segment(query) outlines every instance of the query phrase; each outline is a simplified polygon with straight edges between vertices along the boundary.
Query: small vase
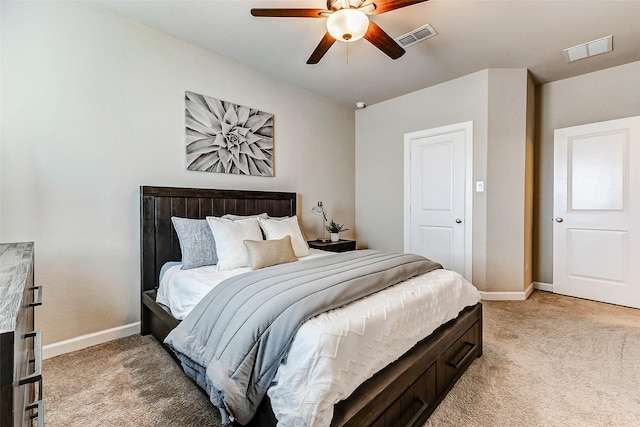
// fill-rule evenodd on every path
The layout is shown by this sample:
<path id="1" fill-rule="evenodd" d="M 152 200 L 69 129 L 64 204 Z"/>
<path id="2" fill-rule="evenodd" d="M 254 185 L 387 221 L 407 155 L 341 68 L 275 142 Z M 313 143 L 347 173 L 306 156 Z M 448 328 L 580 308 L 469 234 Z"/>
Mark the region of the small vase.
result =
<path id="1" fill-rule="evenodd" d="M 330 233 L 330 239 L 332 242 L 336 242 L 339 241 L 339 233 Z"/>

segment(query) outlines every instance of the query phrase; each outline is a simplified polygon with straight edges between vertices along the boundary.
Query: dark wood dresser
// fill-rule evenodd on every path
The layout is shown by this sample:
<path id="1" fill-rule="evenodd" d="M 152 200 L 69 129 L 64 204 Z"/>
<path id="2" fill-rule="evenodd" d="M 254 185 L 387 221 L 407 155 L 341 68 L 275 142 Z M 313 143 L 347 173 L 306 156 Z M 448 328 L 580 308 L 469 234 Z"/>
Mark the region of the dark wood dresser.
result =
<path id="1" fill-rule="evenodd" d="M 44 413 L 42 395 L 42 331 L 34 331 L 34 313 L 35 307 L 42 304 L 42 287 L 34 287 L 34 244 L 30 242 L 0 244 L 0 427 L 31 426 L 37 420 L 37 425 L 44 425 Z"/>

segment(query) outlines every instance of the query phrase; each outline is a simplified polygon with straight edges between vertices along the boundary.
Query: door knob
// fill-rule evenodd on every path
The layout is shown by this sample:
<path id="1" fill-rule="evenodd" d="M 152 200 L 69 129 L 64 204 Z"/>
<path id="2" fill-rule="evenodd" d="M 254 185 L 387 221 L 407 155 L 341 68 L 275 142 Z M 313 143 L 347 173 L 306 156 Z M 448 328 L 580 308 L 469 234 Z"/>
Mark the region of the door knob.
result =
<path id="1" fill-rule="evenodd" d="M 455 222 L 459 224 L 463 222 L 462 221 L 460 218 L 456 218 Z"/>
<path id="2" fill-rule="evenodd" d="M 563 222 L 563 218 L 562 217 L 559 217 L 555 218 L 555 221 L 559 223 L 562 223 Z"/>

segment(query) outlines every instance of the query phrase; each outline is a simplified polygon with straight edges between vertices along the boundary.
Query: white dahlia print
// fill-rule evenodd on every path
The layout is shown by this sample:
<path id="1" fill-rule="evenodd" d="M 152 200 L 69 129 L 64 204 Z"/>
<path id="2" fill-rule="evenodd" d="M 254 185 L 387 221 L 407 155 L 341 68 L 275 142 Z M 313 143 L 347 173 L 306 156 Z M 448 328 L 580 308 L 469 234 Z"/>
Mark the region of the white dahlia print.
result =
<path id="1" fill-rule="evenodd" d="M 185 113 L 187 169 L 189 170 L 263 176 L 273 176 L 273 114 L 271 114 L 217 99 L 185 91 Z"/>

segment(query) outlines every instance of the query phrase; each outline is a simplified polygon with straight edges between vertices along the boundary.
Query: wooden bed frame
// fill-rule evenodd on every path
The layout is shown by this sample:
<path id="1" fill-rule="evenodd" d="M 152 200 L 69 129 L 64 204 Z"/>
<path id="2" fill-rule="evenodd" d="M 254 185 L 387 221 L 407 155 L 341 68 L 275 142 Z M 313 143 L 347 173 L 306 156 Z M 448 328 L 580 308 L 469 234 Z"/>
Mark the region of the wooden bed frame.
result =
<path id="1" fill-rule="evenodd" d="M 443 325 L 393 363 L 362 384 L 351 396 L 335 405 L 332 426 L 417 426 L 422 425 L 474 359 L 482 355 L 482 306 L 478 305 L 464 309 L 457 318 Z M 296 193 L 159 187 L 141 186 L 140 190 L 141 206 L 141 335 L 152 334 L 160 343 L 179 321 L 155 301 L 161 267 L 165 262 L 181 260 L 179 241 L 170 221 L 172 216 L 202 219 L 208 216 L 221 216 L 225 214 L 249 215 L 265 212 L 272 216 L 288 216 L 296 214 Z M 251 425 L 257 426 L 275 425 L 275 418 L 266 397 Z"/>

